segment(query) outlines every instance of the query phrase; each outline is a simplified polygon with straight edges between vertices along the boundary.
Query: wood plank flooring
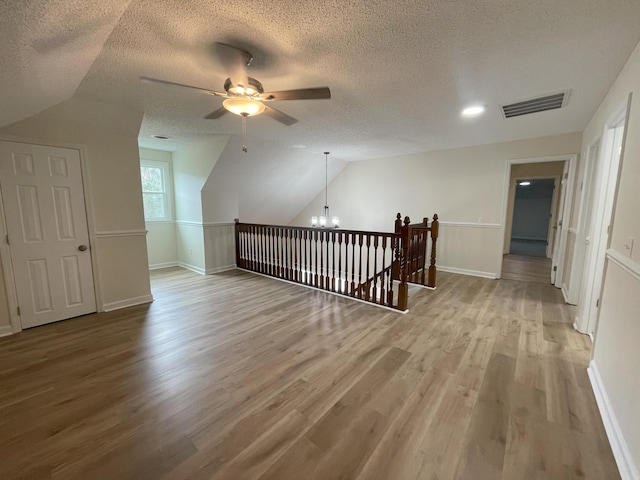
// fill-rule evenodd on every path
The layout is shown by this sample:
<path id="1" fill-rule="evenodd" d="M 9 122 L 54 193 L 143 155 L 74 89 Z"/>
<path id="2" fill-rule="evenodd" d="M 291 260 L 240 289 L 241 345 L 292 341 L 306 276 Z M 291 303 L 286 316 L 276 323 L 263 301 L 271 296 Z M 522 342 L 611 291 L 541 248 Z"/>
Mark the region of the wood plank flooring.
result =
<path id="1" fill-rule="evenodd" d="M 504 279 L 540 283 L 548 285 L 552 282 L 550 277 L 552 265 L 551 259 L 544 257 L 508 254 L 503 256 L 502 272 L 501 277 Z"/>
<path id="2" fill-rule="evenodd" d="M 380 480 L 455 479 L 460 480 L 615 479 L 619 477 L 586 374 L 591 341 L 570 328 L 574 308 L 563 304 L 560 292 L 550 285 L 506 280 L 494 280 L 440 273 L 438 290 L 411 289 L 410 312 L 406 315 L 240 271 L 202 277 L 177 268 L 153 273 L 154 304 L 69 320 L 0 339 L 0 477 L 4 479 L 175 479 Z"/>

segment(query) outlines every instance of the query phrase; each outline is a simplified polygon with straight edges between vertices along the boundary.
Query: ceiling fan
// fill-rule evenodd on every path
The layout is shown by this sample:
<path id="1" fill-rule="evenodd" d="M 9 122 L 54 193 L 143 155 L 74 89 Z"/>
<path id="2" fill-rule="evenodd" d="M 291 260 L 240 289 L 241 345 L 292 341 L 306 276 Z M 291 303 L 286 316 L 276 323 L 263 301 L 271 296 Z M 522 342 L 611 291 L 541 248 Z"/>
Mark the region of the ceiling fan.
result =
<path id="1" fill-rule="evenodd" d="M 252 54 L 245 50 L 231 45 L 217 42 L 216 47 L 216 52 L 226 70 L 228 77 L 223 86 L 224 92 L 153 78 L 142 76 L 140 80 L 147 83 L 155 83 L 192 89 L 211 95 L 224 98 L 222 107 L 205 116 L 206 119 L 215 119 L 219 118 L 228 111 L 242 117 L 243 121 L 243 137 L 246 131 L 246 117 L 264 113 L 268 116 L 288 126 L 297 122 L 298 120 L 279 110 L 264 103 L 274 101 L 322 99 L 331 99 L 331 93 L 328 87 L 307 88 L 269 92 L 265 92 L 261 82 L 247 75 L 247 68 L 253 60 Z M 242 148 L 246 153 L 246 146 Z"/>

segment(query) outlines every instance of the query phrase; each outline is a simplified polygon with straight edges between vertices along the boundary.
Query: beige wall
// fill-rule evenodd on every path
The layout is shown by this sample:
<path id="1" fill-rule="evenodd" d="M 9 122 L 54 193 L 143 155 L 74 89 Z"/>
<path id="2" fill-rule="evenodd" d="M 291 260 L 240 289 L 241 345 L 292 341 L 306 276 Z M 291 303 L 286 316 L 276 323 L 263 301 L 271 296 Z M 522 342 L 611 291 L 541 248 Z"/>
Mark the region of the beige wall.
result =
<path id="1" fill-rule="evenodd" d="M 96 241 L 91 250 L 96 262 L 98 306 L 123 306 L 132 302 L 151 301 L 147 264 L 147 251 L 144 239 L 144 221 L 141 192 L 137 138 L 143 113 L 82 99 L 73 98 L 27 119 L 0 129 L 0 134 L 43 143 L 60 146 L 77 144 L 85 146 L 87 189 L 91 201 L 88 207 L 88 214 L 96 236 Z"/>
<path id="2" fill-rule="evenodd" d="M 612 228 L 610 251 L 601 298 L 601 307 L 595 337 L 592 370 L 599 372 L 599 381 L 596 385 L 606 396 L 611 405 L 607 413 L 614 419 L 621 442 L 627 446 L 627 465 L 640 471 L 640 410 L 637 405 L 640 398 L 640 376 L 638 369 L 640 362 L 640 314 L 640 227 L 640 141 L 640 44 L 635 50 L 585 131 L 582 151 L 585 152 L 591 142 L 601 134 L 607 120 L 620 106 L 625 104 L 629 93 L 634 92 L 629 114 L 618 189 Z M 633 237 L 637 240 L 631 258 L 625 257 L 626 251 L 624 247 L 627 237 Z M 619 261 L 611 261 L 614 255 Z"/>
<path id="3" fill-rule="evenodd" d="M 438 212 L 442 223 L 439 242 L 438 265 L 442 268 L 495 277 L 500 274 L 503 240 L 502 232 L 505 179 L 508 160 L 514 159 L 543 157 L 580 152 L 581 133 L 576 133 L 519 141 L 471 147 L 350 163 L 329 185 L 329 202 L 332 215 L 339 215 L 343 228 L 391 231 L 397 211 L 410 216 L 414 222 Z M 290 224 L 297 225 L 308 225 L 312 215 L 318 215 L 322 210 L 324 198 L 323 192 L 301 211 Z"/>

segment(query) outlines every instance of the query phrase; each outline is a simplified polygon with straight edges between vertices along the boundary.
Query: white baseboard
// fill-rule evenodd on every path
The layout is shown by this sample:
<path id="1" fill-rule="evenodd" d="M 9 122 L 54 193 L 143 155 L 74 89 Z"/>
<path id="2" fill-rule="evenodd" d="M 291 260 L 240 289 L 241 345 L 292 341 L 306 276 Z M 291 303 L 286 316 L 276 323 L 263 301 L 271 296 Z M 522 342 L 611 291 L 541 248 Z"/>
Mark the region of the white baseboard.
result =
<path id="1" fill-rule="evenodd" d="M 104 304 L 102 309 L 106 312 L 133 306 L 153 302 L 153 297 L 150 293 L 149 295 L 147 295 L 136 297 L 114 302 Z"/>
<path id="2" fill-rule="evenodd" d="M 566 284 L 563 283 L 561 287 L 561 290 L 564 300 L 566 304 L 569 304 L 568 298 L 568 294 L 566 288 Z"/>
<path id="3" fill-rule="evenodd" d="M 11 335 L 14 333 L 12 327 L 10 326 L 2 326 L 4 327 L 0 327 L 0 337 Z"/>
<path id="4" fill-rule="evenodd" d="M 173 267 L 179 266 L 179 264 L 176 260 L 171 262 L 167 262 L 149 265 L 149 270 L 154 270 Z"/>
<path id="5" fill-rule="evenodd" d="M 495 279 L 499 278 L 497 274 L 492 272 L 477 271 L 468 269 L 464 269 L 455 267 L 450 267 L 437 265 L 437 270 L 439 271 L 474 276 L 480 277 L 484 278 Z"/>
<path id="6" fill-rule="evenodd" d="M 622 480 L 640 480 L 640 475 L 634 463 L 628 447 L 625 441 L 602 381 L 596 363 L 592 360 L 589 365 L 588 369 L 588 373 L 598 406 L 605 428 Z"/>
<path id="7" fill-rule="evenodd" d="M 201 275 L 205 275 L 206 273 L 205 269 L 183 262 L 178 262 L 178 266 L 179 266 L 188 270 L 192 271 Z"/>
<path id="8" fill-rule="evenodd" d="M 210 268 L 206 269 L 205 274 L 208 275 L 214 274 L 236 269 L 236 264 L 230 264 L 232 265 L 227 265 L 223 266 Z"/>

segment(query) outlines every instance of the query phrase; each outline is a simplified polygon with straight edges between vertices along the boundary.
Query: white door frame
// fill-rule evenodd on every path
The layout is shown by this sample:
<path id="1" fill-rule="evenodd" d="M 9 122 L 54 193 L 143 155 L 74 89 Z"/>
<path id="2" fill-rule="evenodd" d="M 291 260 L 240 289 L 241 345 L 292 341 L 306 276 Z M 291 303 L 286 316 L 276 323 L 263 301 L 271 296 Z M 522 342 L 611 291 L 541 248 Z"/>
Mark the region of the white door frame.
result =
<path id="1" fill-rule="evenodd" d="M 551 162 L 561 161 L 568 162 L 568 177 L 564 186 L 566 190 L 566 197 L 569 201 L 564 202 L 563 211 L 559 213 L 559 219 L 569 219 L 571 210 L 573 195 L 574 181 L 577 159 L 577 154 L 567 154 L 565 155 L 512 159 L 508 160 L 505 167 L 505 175 L 503 192 L 502 211 L 501 239 L 502 245 L 499 258 L 497 258 L 496 271 L 500 272 L 499 279 L 502 275 L 502 259 L 505 246 L 505 230 L 506 230 L 511 172 L 512 165 L 521 164 Z M 554 259 L 554 265 L 557 265 L 556 280 L 556 287 L 560 288 L 562 279 L 567 239 L 567 228 L 563 228 L 558 247 L 558 258 Z"/>
<path id="2" fill-rule="evenodd" d="M 619 107 L 609 118 L 603 127 L 597 165 L 596 182 L 593 202 L 591 225 L 586 239 L 587 247 L 583 277 L 585 281 L 581 284 L 577 313 L 574 324 L 576 330 L 594 337 L 597 322 L 599 301 L 603 280 L 605 268 L 606 251 L 610 244 L 611 236 L 609 231 L 613 215 L 615 201 L 624 147 L 624 141 L 627 131 L 628 110 L 631 100 L 631 93 L 624 105 Z M 620 142 L 620 153 L 614 152 L 616 130 L 622 127 Z"/>
<path id="3" fill-rule="evenodd" d="M 30 144 L 35 145 L 57 147 L 77 150 L 79 151 L 88 227 L 95 295 L 97 312 L 104 311 L 101 293 L 99 269 L 95 252 L 96 240 L 93 204 L 89 179 L 88 155 L 85 145 L 45 140 L 34 138 L 28 138 L 11 135 L 0 134 L 0 141 Z M 18 305 L 16 288 L 11 259 L 11 252 L 10 247 L 6 242 L 7 228 L 4 213 L 4 204 L 0 194 L 0 252 L 6 289 L 12 333 L 16 333 L 23 330 L 18 312 Z"/>
<path id="4" fill-rule="evenodd" d="M 600 159 L 600 149 L 602 138 L 599 136 L 591 141 L 583 158 L 584 164 L 580 185 L 580 195 L 577 225 L 575 232 L 575 243 L 571 269 L 571 281 L 567 288 L 567 303 L 577 306 L 584 275 L 583 277 L 586 261 L 587 247 L 590 241 L 589 232 L 592 223 L 597 183 L 596 177 Z"/>

